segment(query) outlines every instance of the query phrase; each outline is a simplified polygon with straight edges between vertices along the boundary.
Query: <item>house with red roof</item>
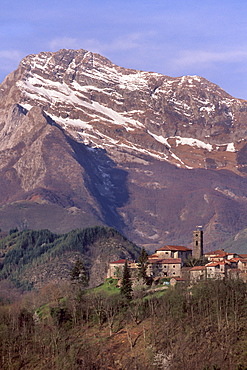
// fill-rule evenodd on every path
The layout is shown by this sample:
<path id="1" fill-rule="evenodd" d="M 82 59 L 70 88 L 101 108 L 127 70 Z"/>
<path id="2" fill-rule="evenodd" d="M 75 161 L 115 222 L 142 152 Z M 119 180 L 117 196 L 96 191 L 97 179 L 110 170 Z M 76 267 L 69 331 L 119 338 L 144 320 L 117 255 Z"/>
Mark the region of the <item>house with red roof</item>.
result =
<path id="1" fill-rule="evenodd" d="M 192 250 L 186 247 L 182 246 L 175 246 L 167 245 L 163 247 L 156 250 L 154 254 L 150 255 L 147 262 L 147 276 L 155 278 L 156 277 L 181 277 L 181 268 L 188 257 L 192 255 Z M 108 270 L 107 277 L 114 277 L 116 278 L 121 276 L 126 259 L 121 259 L 116 261 L 110 262 Z M 128 264 L 133 273 L 138 267 L 138 263 L 131 261 L 127 261 Z"/>
<path id="2" fill-rule="evenodd" d="M 111 278 L 110 277 L 115 278 L 119 278 L 123 275 L 122 274 L 126 260 L 130 269 L 136 269 L 137 267 L 137 263 L 133 261 L 131 261 L 124 259 L 118 259 L 120 260 L 113 261 L 109 263 L 107 274 L 107 278 Z"/>
<path id="3" fill-rule="evenodd" d="M 245 255 L 241 255 L 236 253 L 227 253 L 222 249 L 214 251 L 205 253 L 204 256 L 210 261 L 204 266 L 196 266 L 190 269 L 189 272 L 190 281 L 193 283 L 206 279 L 217 279 L 230 278 L 235 279 L 240 278 L 247 282 L 247 259 Z"/>
<path id="4" fill-rule="evenodd" d="M 227 275 L 228 270 L 231 269 L 231 264 L 229 261 L 223 260 L 224 261 L 219 260 L 221 261 L 212 261 L 207 264 L 204 266 L 195 266 L 193 267 L 189 270 L 190 280 L 193 284 L 201 280 L 212 279 L 222 279 L 226 277 Z"/>
<path id="5" fill-rule="evenodd" d="M 241 255 L 233 252 L 229 253 L 224 251 L 224 249 L 217 250 L 205 253 L 204 256 L 210 261 L 204 266 L 195 266 L 189 269 L 189 280 L 193 283 L 206 279 L 222 279 L 227 277 L 232 278 L 242 278 L 247 281 L 247 255 Z M 147 276 L 154 278 L 163 277 L 172 277 L 181 278 L 184 264 L 187 259 L 192 256 L 192 249 L 182 246 L 166 245 L 156 250 L 154 254 L 148 256 L 147 267 Z M 107 277 L 113 277 L 117 278 L 121 277 L 126 259 L 120 259 L 109 263 L 109 267 Z M 132 276 L 135 276 L 138 267 L 138 263 L 127 260 L 128 266 L 132 272 Z"/>
<path id="6" fill-rule="evenodd" d="M 193 283 L 195 283 L 201 280 L 205 280 L 207 275 L 206 274 L 206 266 L 193 266 L 189 271 L 190 281 Z"/>
<path id="7" fill-rule="evenodd" d="M 209 279 L 222 279 L 226 277 L 227 277 L 227 272 L 231 267 L 231 265 L 229 261 L 224 260 L 222 261 L 211 262 L 205 265 L 206 269 L 206 278 Z"/>
<path id="8" fill-rule="evenodd" d="M 232 252 L 229 253 L 224 251 L 224 249 L 220 249 L 222 250 L 218 250 L 210 252 L 205 253 L 204 256 L 210 261 L 218 261 L 229 260 L 233 260 L 237 258 L 241 258 L 239 257 L 241 256 L 236 253 Z"/>
<path id="9" fill-rule="evenodd" d="M 180 277 L 181 275 L 181 268 L 182 262 L 181 258 L 154 258 L 152 257 L 148 259 L 147 276 L 153 277 Z"/>
<path id="10" fill-rule="evenodd" d="M 160 248 L 155 251 L 155 256 L 156 254 L 158 258 L 168 259 L 166 258 L 180 258 L 183 266 L 185 260 L 187 260 L 191 255 L 192 257 L 192 249 L 182 246 L 175 246 L 167 245 L 165 246 Z"/>
<path id="11" fill-rule="evenodd" d="M 181 268 L 182 262 L 181 258 L 156 258 L 158 257 L 153 255 L 148 258 L 147 265 L 147 276 L 155 278 L 156 277 L 181 277 Z M 116 278 L 121 278 L 126 259 L 121 259 L 119 260 L 110 262 L 108 267 L 107 278 L 111 277 Z M 134 276 L 136 271 L 138 267 L 138 263 L 131 261 L 126 260 L 130 269 L 132 276 Z"/>
<path id="12" fill-rule="evenodd" d="M 210 252 L 204 253 L 204 255 L 208 260 L 209 261 L 215 261 L 215 260 L 217 261 L 222 260 L 227 258 L 227 253 L 223 250 L 225 249 L 221 249 L 219 250 L 212 251 Z"/>

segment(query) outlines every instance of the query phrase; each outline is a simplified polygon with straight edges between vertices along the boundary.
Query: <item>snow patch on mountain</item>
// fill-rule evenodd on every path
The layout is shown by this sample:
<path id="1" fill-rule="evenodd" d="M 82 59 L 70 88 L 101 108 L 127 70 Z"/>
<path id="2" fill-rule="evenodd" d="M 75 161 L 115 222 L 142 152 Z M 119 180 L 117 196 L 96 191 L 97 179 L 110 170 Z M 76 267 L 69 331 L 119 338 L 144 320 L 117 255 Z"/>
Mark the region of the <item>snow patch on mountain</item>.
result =
<path id="1" fill-rule="evenodd" d="M 65 82 L 61 83 L 41 78 L 30 77 L 25 81 L 19 81 L 17 85 L 25 95 L 35 101 L 40 101 L 44 102 L 48 100 L 51 104 L 51 109 L 54 104 L 59 102 L 68 105 L 77 106 L 77 109 L 81 109 L 86 108 L 95 113 L 96 111 L 101 116 L 108 117 L 108 121 L 113 121 L 112 123 L 125 127 L 127 131 L 132 131 L 138 127 L 145 127 L 142 123 L 129 117 L 127 118 L 112 109 L 101 104 L 95 101 L 84 101 L 89 99 L 81 93 L 85 91 L 85 87 L 79 88 L 79 83 L 72 84 L 78 88 L 73 91 Z M 61 118 L 57 117 L 57 122 L 80 126 L 79 120 L 66 119 L 65 121 Z M 84 126 L 83 121 L 81 126 Z M 26 104 L 25 108 L 27 108 Z"/>
<path id="2" fill-rule="evenodd" d="M 231 143 L 227 144 L 227 146 L 226 151 L 233 152 L 235 152 L 236 151 L 234 143 Z"/>
<path id="3" fill-rule="evenodd" d="M 177 136 L 173 137 L 170 138 L 174 138 L 176 141 L 176 146 L 180 145 L 184 145 L 195 146 L 199 148 L 205 149 L 209 151 L 210 151 L 214 148 L 213 147 L 211 144 L 207 144 L 200 140 L 195 139 L 193 138 L 189 138 Z"/>
<path id="4" fill-rule="evenodd" d="M 149 134 L 156 140 L 161 143 L 169 147 L 171 147 L 171 146 L 168 142 L 168 138 L 165 138 L 161 135 L 157 135 L 153 133 L 152 133 L 149 131 L 147 131 L 148 133 Z"/>
<path id="5" fill-rule="evenodd" d="M 165 138 L 161 135 L 156 135 L 148 131 L 148 132 L 154 139 L 170 148 L 171 148 L 171 144 L 169 143 L 169 139 L 175 139 L 176 146 L 181 145 L 188 145 L 188 146 L 200 148 L 208 150 L 210 153 L 214 148 L 218 149 L 221 147 L 227 146 L 226 147 L 225 151 L 231 152 L 235 152 L 236 150 L 234 144 L 235 143 L 229 143 L 216 145 L 214 146 L 210 144 L 197 139 L 185 137 L 175 136 L 173 136 Z"/>

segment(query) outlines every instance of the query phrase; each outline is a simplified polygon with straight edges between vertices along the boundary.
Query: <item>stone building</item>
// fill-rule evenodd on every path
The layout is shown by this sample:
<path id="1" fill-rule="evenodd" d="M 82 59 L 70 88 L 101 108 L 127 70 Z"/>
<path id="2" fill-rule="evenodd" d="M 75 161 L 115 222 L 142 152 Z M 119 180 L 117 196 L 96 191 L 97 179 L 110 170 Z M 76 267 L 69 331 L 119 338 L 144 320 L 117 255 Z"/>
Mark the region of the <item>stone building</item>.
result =
<path id="1" fill-rule="evenodd" d="M 193 257 L 197 258 L 195 259 L 200 259 L 203 255 L 203 232 L 202 230 L 198 228 L 198 230 L 194 231 L 193 232 Z"/>
<path id="2" fill-rule="evenodd" d="M 148 258 L 147 276 L 154 277 L 175 277 L 173 276 L 180 277 L 181 275 L 181 266 L 182 262 L 181 258 L 167 258 L 163 259 L 157 258 Z"/>
<path id="3" fill-rule="evenodd" d="M 186 247 L 182 246 L 175 246 L 167 245 L 165 246 L 160 248 L 156 250 L 154 256 L 157 256 L 157 258 L 161 258 L 165 259 L 170 258 L 180 258 L 181 260 L 182 266 L 186 260 L 192 255 L 192 250 Z M 149 258 L 150 258 L 153 256 L 151 255 Z"/>
<path id="4" fill-rule="evenodd" d="M 245 281 L 247 281 L 247 255 L 243 255 L 232 252 L 227 252 L 222 249 L 217 250 L 205 253 L 204 256 L 209 262 L 204 266 L 195 266 L 189 270 L 190 277 L 190 281 L 193 283 L 203 279 L 217 279 L 230 278 L 235 279 L 240 278 Z"/>
<path id="5" fill-rule="evenodd" d="M 227 277 L 227 272 L 231 267 L 230 263 L 229 262 L 224 260 L 225 261 L 211 262 L 205 265 L 206 269 L 206 278 L 209 279 L 222 279 L 226 277 Z"/>
<path id="6" fill-rule="evenodd" d="M 118 278 L 122 277 L 122 274 L 126 260 L 126 259 L 118 259 L 120 260 L 110 262 L 108 267 L 107 278 L 111 278 L 110 277 L 114 278 Z M 128 261 L 127 259 L 127 265 L 128 263 L 129 268 L 133 270 L 137 268 L 137 263 L 132 261 Z"/>
<path id="7" fill-rule="evenodd" d="M 190 274 L 190 281 L 193 283 L 195 283 L 201 280 L 205 280 L 207 275 L 206 274 L 206 266 L 194 266 L 189 270 Z"/>

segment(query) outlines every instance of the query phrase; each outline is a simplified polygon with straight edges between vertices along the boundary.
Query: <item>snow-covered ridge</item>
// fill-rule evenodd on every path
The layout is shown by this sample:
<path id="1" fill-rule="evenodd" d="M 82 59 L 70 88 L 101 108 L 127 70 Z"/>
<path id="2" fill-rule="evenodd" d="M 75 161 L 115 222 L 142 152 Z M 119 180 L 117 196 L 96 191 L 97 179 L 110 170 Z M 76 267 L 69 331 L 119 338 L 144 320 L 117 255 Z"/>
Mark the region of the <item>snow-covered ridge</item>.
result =
<path id="1" fill-rule="evenodd" d="M 60 77 L 75 71 L 78 70 L 81 76 L 92 78 L 92 79 L 111 84 L 118 84 L 120 88 L 130 90 L 145 89 L 148 85 L 148 78 L 150 74 L 154 77 L 161 76 L 163 75 L 154 72 L 136 71 L 134 70 L 121 68 L 108 61 L 108 64 L 102 64 L 102 61 L 98 59 L 98 56 L 90 52 L 86 52 L 80 61 L 76 63 L 74 58 L 65 68 L 54 62 L 53 53 L 41 53 L 37 55 L 31 55 L 22 61 L 22 65 L 31 67 L 31 75 L 33 71 L 41 69 L 43 74 L 53 72 L 57 72 L 57 77 Z M 88 68 L 88 65 L 84 63 L 91 58 L 92 60 L 92 68 Z M 58 75 L 60 71 L 61 75 Z"/>
<path id="2" fill-rule="evenodd" d="M 92 70 L 84 68 L 80 75 L 106 82 L 110 82 L 109 87 L 99 87 L 92 84 L 78 83 L 75 79 L 70 83 L 60 80 L 54 80 L 46 77 L 49 63 L 53 64 L 51 55 L 46 60 L 42 55 L 39 61 L 36 56 L 31 63 L 32 68 L 42 67 L 42 72 L 44 75 L 36 73 L 31 74 L 24 80 L 18 82 L 17 85 L 22 91 L 24 95 L 32 100 L 39 101 L 44 104 L 47 102 L 53 110 L 56 104 L 60 103 L 74 107 L 83 111 L 86 107 L 90 111 L 96 111 L 104 119 L 124 127 L 128 130 L 132 130 L 139 127 L 144 127 L 142 122 L 130 117 L 133 112 L 117 112 L 106 106 L 97 102 L 90 101 L 88 95 L 93 91 L 99 94 L 105 95 L 114 100 L 116 105 L 123 106 L 123 95 L 111 86 L 113 82 L 117 84 L 119 89 L 138 90 L 148 90 L 148 77 L 162 77 L 160 74 L 137 71 L 124 75 L 117 71 L 115 66 L 97 69 Z M 193 110 L 189 104 L 179 98 L 176 93 L 176 88 L 174 91 L 167 87 L 175 83 L 180 84 L 186 81 L 190 81 L 201 82 L 201 78 L 194 76 L 187 76 L 179 79 L 172 78 L 169 80 L 166 76 L 161 86 L 156 89 L 153 96 L 157 99 L 158 94 L 163 94 L 168 102 L 173 104 L 173 109 L 189 119 L 194 116 Z M 215 105 L 211 103 L 209 99 L 201 99 L 195 96 L 193 98 L 198 105 L 202 115 L 211 113 L 215 111 Z M 144 116 L 145 112 L 142 110 L 135 109 L 135 111 L 140 113 Z M 68 70 L 76 63 L 74 61 L 69 64 Z M 229 112 L 229 116 L 233 120 L 233 115 Z M 71 120 L 67 120 L 67 124 L 70 124 Z M 53 114 L 59 118 L 58 114 Z M 159 126 L 159 121 L 155 123 Z M 193 122 L 188 123 L 193 125 Z"/>
<path id="3" fill-rule="evenodd" d="M 55 53 L 42 53 L 37 56 L 30 56 L 23 64 L 26 69 L 23 78 L 16 83 L 21 95 L 21 101 L 18 103 L 28 110 L 33 106 L 37 105 L 41 106 L 47 115 L 67 130 L 75 133 L 80 140 L 91 147 L 114 148 L 121 148 L 138 153 L 147 154 L 161 160 L 167 160 L 179 166 L 189 167 L 184 163 L 193 164 L 199 162 L 203 167 L 203 156 L 218 152 L 237 152 L 236 145 L 230 138 L 221 126 L 226 123 L 230 128 L 229 132 L 233 132 L 237 100 L 233 99 L 220 88 L 203 78 L 198 76 L 169 77 L 156 73 L 131 70 L 116 66 L 99 55 L 84 51 L 78 52 L 72 50 Z M 192 159 L 193 152 L 197 154 L 198 159 Z M 215 137 L 219 137 L 219 144 L 215 143 Z"/>
<path id="4" fill-rule="evenodd" d="M 164 92 L 168 93 L 172 91 L 172 85 L 182 86 L 197 87 L 201 85 L 204 89 L 208 89 L 208 85 L 213 85 L 213 84 L 201 77 L 197 75 L 177 77 L 169 77 L 158 73 L 141 71 L 123 68 L 115 65 L 105 58 L 93 53 L 83 50 L 73 51 L 75 50 L 61 50 L 57 53 L 43 52 L 37 55 L 32 55 L 26 58 L 22 62 L 22 64 L 31 68 L 30 73 L 33 74 L 37 74 L 37 70 L 40 70 L 39 74 L 52 74 L 52 79 L 75 73 L 75 71 L 78 71 L 79 75 L 103 82 L 110 84 L 108 85 L 117 84 L 120 89 L 137 90 L 149 88 L 150 79 L 163 81 L 160 86 L 155 88 L 157 92 Z M 68 57 L 68 64 L 59 64 L 53 59 L 56 54 L 60 54 L 63 52 L 65 55 L 67 51 L 69 57 L 71 52 L 74 57 L 71 61 Z M 207 106 L 209 102 L 207 100 L 200 102 L 206 106 Z M 91 59 L 91 68 L 88 67 L 88 63 Z M 78 55 L 81 55 L 81 59 L 78 62 Z M 62 63 L 63 58 L 60 58 Z M 227 104 L 229 99 L 226 99 Z"/>
<path id="5" fill-rule="evenodd" d="M 142 123 L 136 120 L 124 116 L 110 108 L 95 101 L 90 101 L 84 93 L 86 91 L 85 87 L 80 88 L 79 84 L 73 81 L 72 88 L 64 82 L 61 83 L 45 79 L 39 76 L 40 77 L 30 77 L 25 81 L 20 81 L 16 84 L 22 91 L 24 95 L 30 98 L 34 101 L 48 102 L 55 110 L 55 104 L 60 103 L 73 106 L 80 110 L 86 108 L 93 114 L 97 113 L 113 123 L 124 127 L 128 130 L 133 130 L 138 127 L 143 127 Z M 56 116 L 57 120 L 64 123 L 65 121 L 57 115 L 53 114 L 51 115 Z M 66 123 L 74 125 L 74 120 L 67 119 Z M 30 107 L 30 104 L 22 104 L 24 108 Z M 76 122 L 76 126 L 80 126 L 79 122 Z M 81 126 L 85 126 L 83 122 Z M 100 91 L 100 89 L 94 88 Z"/>

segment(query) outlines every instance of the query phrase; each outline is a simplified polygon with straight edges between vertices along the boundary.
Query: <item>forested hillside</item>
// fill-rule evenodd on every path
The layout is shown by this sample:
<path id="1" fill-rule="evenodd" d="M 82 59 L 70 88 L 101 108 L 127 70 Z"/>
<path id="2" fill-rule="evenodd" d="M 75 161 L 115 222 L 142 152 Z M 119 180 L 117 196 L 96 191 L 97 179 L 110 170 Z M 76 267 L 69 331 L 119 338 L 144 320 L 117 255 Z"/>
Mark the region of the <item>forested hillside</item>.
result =
<path id="1" fill-rule="evenodd" d="M 120 369 L 213 370 L 243 370 L 247 368 L 246 330 L 247 310 L 246 282 L 232 280 L 204 282 L 192 288 L 181 286 L 165 289 L 151 294 L 149 290 L 141 285 L 133 287 L 133 300 L 126 300 L 121 294 L 115 280 L 109 278 L 105 284 L 90 290 L 82 290 L 76 285 L 68 282 L 58 285 L 46 285 L 38 295 L 34 292 L 28 293 L 20 303 L 0 306 L 0 359 L 2 369 L 72 370 L 77 369 L 101 370 Z"/>
<path id="2" fill-rule="evenodd" d="M 82 259 L 90 278 L 90 285 L 95 286 L 101 283 L 106 276 L 109 261 L 120 258 L 137 259 L 141 250 L 135 245 L 129 241 L 117 231 L 112 228 L 99 226 L 83 229 L 73 230 L 65 234 L 55 234 L 47 230 L 33 230 L 19 231 L 14 229 L 10 231 L 8 235 L 0 241 L 1 264 L 0 277 L 1 280 L 8 279 L 15 283 L 16 286 L 25 289 L 39 288 L 51 282 L 58 282 L 69 280 L 69 275 L 73 265 L 78 258 Z"/>

